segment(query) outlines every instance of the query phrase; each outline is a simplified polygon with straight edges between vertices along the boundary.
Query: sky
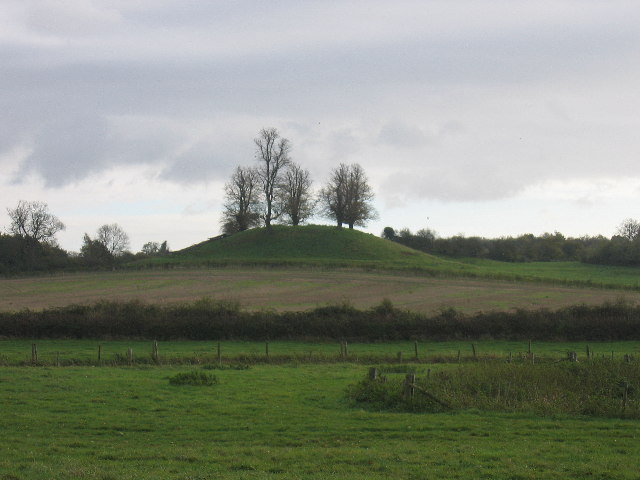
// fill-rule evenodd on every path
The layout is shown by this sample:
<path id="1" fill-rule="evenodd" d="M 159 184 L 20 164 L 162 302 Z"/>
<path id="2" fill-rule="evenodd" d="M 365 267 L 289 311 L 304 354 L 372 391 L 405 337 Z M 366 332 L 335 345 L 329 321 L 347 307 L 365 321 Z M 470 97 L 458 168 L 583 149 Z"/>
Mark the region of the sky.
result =
<path id="1" fill-rule="evenodd" d="M 611 235 L 625 218 L 640 218 L 640 10 L 636 0 L 515 0 L 367 1 L 49 0 L 3 0 L 0 4 L 0 230 L 9 228 L 8 210 L 21 200 L 44 201 L 67 228 L 56 236 L 62 248 L 78 252 L 85 232 L 92 236 L 102 224 L 118 223 L 129 235 L 134 253 L 146 242 L 166 240 L 174 251 L 219 234 L 224 185 L 237 165 L 256 165 L 254 139 L 263 127 L 274 127 L 292 143 L 292 159 L 310 171 L 317 189 L 340 163 L 360 163 L 369 177 L 379 217 L 363 230 L 379 235 L 384 227 L 430 228 L 444 237 L 459 234 L 492 237 L 558 231 L 568 236 Z M 315 218 L 312 223 L 330 223 L 328 219 Z"/>

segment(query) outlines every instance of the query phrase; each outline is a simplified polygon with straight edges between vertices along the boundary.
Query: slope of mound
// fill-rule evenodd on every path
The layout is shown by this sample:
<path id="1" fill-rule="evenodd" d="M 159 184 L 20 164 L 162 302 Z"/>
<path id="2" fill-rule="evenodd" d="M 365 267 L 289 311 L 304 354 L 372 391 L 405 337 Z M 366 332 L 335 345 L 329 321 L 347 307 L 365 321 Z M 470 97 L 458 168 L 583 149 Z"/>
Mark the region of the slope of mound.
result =
<path id="1" fill-rule="evenodd" d="M 296 227 L 284 226 L 274 226 L 269 230 L 265 228 L 253 229 L 222 238 L 214 238 L 179 251 L 164 259 L 155 259 L 154 263 L 230 263 L 253 264 L 313 264 L 333 266 L 366 266 L 388 268 L 447 269 L 475 270 L 477 267 L 444 260 L 356 230 L 340 229 L 330 226 L 309 225 Z"/>

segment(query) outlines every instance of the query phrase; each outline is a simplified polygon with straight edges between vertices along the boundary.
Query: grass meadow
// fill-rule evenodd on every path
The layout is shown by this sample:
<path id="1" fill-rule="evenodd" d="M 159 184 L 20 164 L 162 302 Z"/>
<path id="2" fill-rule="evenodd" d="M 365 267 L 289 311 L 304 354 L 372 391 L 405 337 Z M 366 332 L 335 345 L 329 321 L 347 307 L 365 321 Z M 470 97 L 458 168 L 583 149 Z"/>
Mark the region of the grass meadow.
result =
<path id="1" fill-rule="evenodd" d="M 340 342 L 320 342 L 276 341 L 264 342 L 234 341 L 168 341 L 158 343 L 158 364 L 183 364 L 204 365 L 218 362 L 218 344 L 223 364 L 244 363 L 288 363 L 313 364 L 347 362 L 367 364 L 378 362 L 395 362 L 400 351 L 404 362 L 415 362 L 416 342 L 410 341 L 367 343 L 347 343 L 347 358 L 342 357 Z M 585 359 L 588 350 L 593 357 L 622 359 L 626 354 L 640 358 L 640 341 L 590 342 L 538 342 L 481 340 L 472 342 L 466 341 L 418 342 L 418 363 L 440 363 L 456 360 L 459 352 L 463 361 L 473 358 L 474 349 L 478 358 L 507 358 L 510 354 L 516 357 L 527 355 L 531 345 L 531 351 L 540 359 L 558 360 L 566 358 L 568 352 L 576 352 L 579 359 Z M 152 364 L 153 341 L 121 340 L 116 341 L 86 340 L 17 339 L 0 341 L 0 365 L 7 366 L 32 365 L 32 344 L 37 346 L 38 364 L 51 367 L 59 361 L 61 365 L 98 365 L 98 351 L 103 365 L 126 364 L 128 350 L 132 349 L 134 363 Z"/>
<path id="2" fill-rule="evenodd" d="M 474 410 L 432 414 L 394 413 L 360 409 L 348 401 L 345 392 L 350 385 L 366 376 L 366 366 L 349 363 L 308 365 L 293 363 L 282 365 L 255 365 L 245 370 L 215 370 L 218 383 L 210 386 L 178 386 L 168 383 L 171 377 L 194 370 L 195 366 L 148 366 L 113 368 L 79 367 L 0 367 L 0 401 L 4 409 L 0 421 L 0 479 L 54 479 L 253 479 L 333 478 L 337 479 L 438 478 L 552 479 L 563 478 L 636 479 L 640 465 L 640 429 L 637 421 L 573 416 L 541 416 L 530 413 L 497 413 Z M 434 371 L 449 367 L 435 364 Z"/>

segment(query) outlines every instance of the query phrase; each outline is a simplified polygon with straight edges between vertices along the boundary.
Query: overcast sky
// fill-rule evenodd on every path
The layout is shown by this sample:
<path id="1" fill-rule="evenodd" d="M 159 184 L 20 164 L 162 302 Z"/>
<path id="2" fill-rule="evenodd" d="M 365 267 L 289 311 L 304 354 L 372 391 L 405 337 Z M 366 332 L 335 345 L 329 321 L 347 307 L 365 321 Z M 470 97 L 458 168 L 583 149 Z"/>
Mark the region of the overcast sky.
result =
<path id="1" fill-rule="evenodd" d="M 223 187 L 235 166 L 255 164 L 253 139 L 262 127 L 274 127 L 293 143 L 292 158 L 310 171 L 317 187 L 326 181 L 329 171 L 340 163 L 361 163 L 371 180 L 380 217 L 365 229 L 379 235 L 384 226 L 434 229 L 441 237 L 460 233 L 490 237 L 559 231 L 569 236 L 600 233 L 610 237 L 623 218 L 640 216 L 640 8 L 637 1 L 563 0 L 322 1 L 90 0 L 1 0 L 0 5 L 0 227 L 9 227 L 6 211 L 20 200 L 42 200 L 68 227 L 57 236 L 63 248 L 79 250 L 84 232 L 94 235 L 99 225 L 117 222 L 129 233 L 133 252 L 149 241 L 166 241 L 176 250 L 218 234 Z"/>

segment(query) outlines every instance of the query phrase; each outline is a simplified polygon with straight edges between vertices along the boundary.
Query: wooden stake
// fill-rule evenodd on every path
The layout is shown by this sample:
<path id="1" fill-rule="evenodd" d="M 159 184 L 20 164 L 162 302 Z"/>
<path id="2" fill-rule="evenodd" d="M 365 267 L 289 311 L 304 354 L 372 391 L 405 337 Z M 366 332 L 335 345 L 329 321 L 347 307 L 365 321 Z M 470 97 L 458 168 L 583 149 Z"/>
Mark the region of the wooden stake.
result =
<path id="1" fill-rule="evenodd" d="M 457 362 L 460 363 L 461 361 L 461 352 L 462 351 L 458 350 L 457 355 Z"/>
<path id="2" fill-rule="evenodd" d="M 128 365 L 131 366 L 133 362 L 133 352 L 132 348 L 129 348 L 127 352 Z"/>
<path id="3" fill-rule="evenodd" d="M 98 361 L 100 364 L 101 360 L 102 346 L 103 345 L 99 345 L 98 348 Z"/>
<path id="4" fill-rule="evenodd" d="M 415 374 L 407 374 L 404 383 L 404 397 L 407 399 L 413 399 L 414 394 L 415 390 L 414 383 L 415 385 Z"/>
<path id="5" fill-rule="evenodd" d="M 531 344 L 531 340 L 529 340 L 528 345 L 528 353 L 531 354 L 532 352 Z"/>
<path id="6" fill-rule="evenodd" d="M 418 342 L 416 341 L 414 341 L 414 345 L 415 357 L 416 361 L 418 358 Z"/>
<path id="7" fill-rule="evenodd" d="M 471 345 L 473 354 L 473 358 L 476 359 L 477 359 L 477 355 L 476 348 L 475 344 L 472 343 Z"/>
<path id="8" fill-rule="evenodd" d="M 38 361 L 38 357 L 37 346 L 34 342 L 32 345 L 32 364 L 36 365 Z"/>
<path id="9" fill-rule="evenodd" d="M 370 367 L 369 369 L 368 376 L 369 380 L 376 380 L 378 377 L 378 369 L 374 367 Z"/>

